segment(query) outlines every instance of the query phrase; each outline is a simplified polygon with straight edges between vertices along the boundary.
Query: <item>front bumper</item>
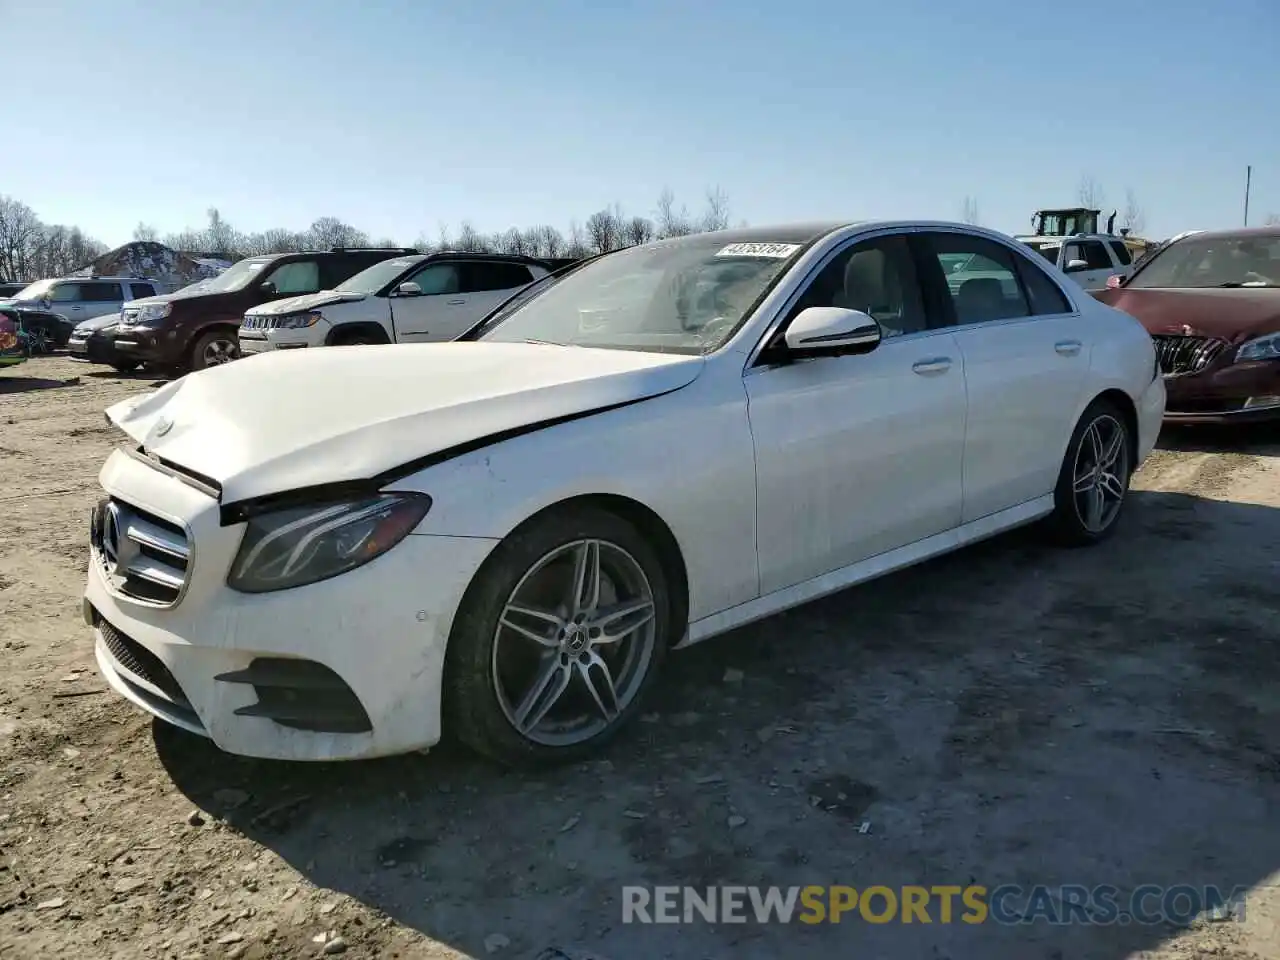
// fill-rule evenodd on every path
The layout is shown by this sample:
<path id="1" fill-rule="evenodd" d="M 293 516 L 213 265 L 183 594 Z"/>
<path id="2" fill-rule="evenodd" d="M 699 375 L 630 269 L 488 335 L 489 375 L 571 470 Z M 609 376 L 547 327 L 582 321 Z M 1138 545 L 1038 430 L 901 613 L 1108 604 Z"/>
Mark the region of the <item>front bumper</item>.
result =
<path id="1" fill-rule="evenodd" d="M 242 354 L 246 355 L 281 350 L 302 349 L 324 345 L 329 325 L 322 320 L 308 328 L 284 329 L 246 329 L 242 327 L 238 334 Z"/>
<path id="2" fill-rule="evenodd" d="M 69 354 L 72 359 L 98 364 L 111 365 L 122 360 L 107 337 L 95 332 L 86 339 L 82 339 L 73 333 L 66 345 Z"/>
<path id="3" fill-rule="evenodd" d="M 109 494 L 154 514 L 180 521 L 190 532 L 191 552 L 185 589 L 177 603 L 167 607 L 133 600 L 110 587 L 102 554 L 93 547 L 84 601 L 85 620 L 93 626 L 99 667 L 111 687 L 143 709 L 175 725 L 208 737 L 226 752 L 254 757 L 294 760 L 356 759 L 400 753 L 431 746 L 439 740 L 441 687 L 445 649 L 455 610 L 470 580 L 497 541 L 414 534 L 367 566 L 317 584 L 271 594 L 243 595 L 225 587 L 225 574 L 238 548 L 242 527 L 219 527 L 216 501 L 117 451 L 102 469 L 101 482 Z"/>
<path id="4" fill-rule="evenodd" d="M 157 366 L 166 366 L 178 363 L 182 358 L 185 345 L 180 341 L 177 330 L 135 327 L 116 329 L 104 338 L 119 359 L 151 364 Z"/>
<path id="5" fill-rule="evenodd" d="M 1195 374 L 1167 378 L 1165 382 L 1168 394 L 1165 422 L 1178 425 L 1244 423 L 1280 419 L 1280 360 L 1263 360 L 1227 364 Z"/>

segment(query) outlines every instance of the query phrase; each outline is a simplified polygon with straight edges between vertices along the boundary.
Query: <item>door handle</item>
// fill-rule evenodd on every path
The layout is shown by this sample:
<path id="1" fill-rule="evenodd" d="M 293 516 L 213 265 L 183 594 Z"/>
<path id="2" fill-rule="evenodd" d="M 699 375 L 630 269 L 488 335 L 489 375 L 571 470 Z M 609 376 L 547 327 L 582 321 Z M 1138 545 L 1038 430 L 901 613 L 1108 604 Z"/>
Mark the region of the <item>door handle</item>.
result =
<path id="1" fill-rule="evenodd" d="M 454 299 L 446 301 L 446 305 L 462 305 L 466 303 L 465 299 Z"/>
<path id="2" fill-rule="evenodd" d="M 1054 348 L 1057 353 L 1063 356 L 1074 356 L 1080 353 L 1082 346 L 1081 342 L 1077 340 L 1064 340 L 1056 343 Z"/>
<path id="3" fill-rule="evenodd" d="M 913 372 L 922 375 L 928 375 L 944 373 L 950 368 L 952 361 L 950 357 L 936 357 L 918 361 L 913 364 L 912 368 Z"/>

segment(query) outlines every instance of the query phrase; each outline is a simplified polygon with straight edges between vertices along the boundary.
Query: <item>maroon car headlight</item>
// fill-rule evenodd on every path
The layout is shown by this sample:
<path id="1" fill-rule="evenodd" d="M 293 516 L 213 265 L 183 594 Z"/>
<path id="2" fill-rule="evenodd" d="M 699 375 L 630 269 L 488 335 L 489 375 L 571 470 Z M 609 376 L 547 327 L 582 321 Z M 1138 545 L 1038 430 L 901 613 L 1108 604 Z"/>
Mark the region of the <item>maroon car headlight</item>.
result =
<path id="1" fill-rule="evenodd" d="M 1280 359 L 1280 331 L 1255 338 L 1246 342 L 1239 347 L 1236 353 L 1235 362 Z"/>
<path id="2" fill-rule="evenodd" d="M 252 517 L 227 580 L 228 587 L 241 592 L 260 593 L 288 589 L 328 579 L 364 565 L 391 550 L 416 528 L 431 508 L 431 499 L 423 494 L 407 492 L 381 494 L 342 502 L 284 509 Z"/>

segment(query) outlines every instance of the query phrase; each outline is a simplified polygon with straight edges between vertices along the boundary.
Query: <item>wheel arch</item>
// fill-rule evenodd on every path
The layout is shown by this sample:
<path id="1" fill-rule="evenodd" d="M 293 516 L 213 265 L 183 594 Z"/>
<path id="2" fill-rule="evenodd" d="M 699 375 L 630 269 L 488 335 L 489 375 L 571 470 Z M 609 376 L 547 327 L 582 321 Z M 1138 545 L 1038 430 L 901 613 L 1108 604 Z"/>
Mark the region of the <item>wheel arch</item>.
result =
<path id="1" fill-rule="evenodd" d="M 1136 470 L 1139 450 L 1139 436 L 1140 426 L 1135 402 L 1129 394 L 1119 388 L 1111 387 L 1100 392 L 1086 405 L 1085 410 L 1094 403 L 1101 401 L 1107 402 L 1115 406 L 1120 411 L 1124 418 L 1129 437 L 1131 463 Z"/>
<path id="2" fill-rule="evenodd" d="M 675 647 L 684 637 L 688 625 L 690 594 L 688 572 L 683 553 L 675 536 L 667 522 L 650 507 L 631 497 L 613 493 L 590 493 L 576 495 L 562 499 L 538 509 L 512 528 L 502 539 L 508 539 L 549 514 L 578 507 L 594 507 L 612 513 L 634 526 L 654 547 L 670 584 L 669 617 L 674 627 L 670 643 Z M 467 588 L 467 593 L 482 579 L 496 553 L 496 548 L 475 573 Z"/>
<path id="3" fill-rule="evenodd" d="M 384 326 L 376 322 L 365 320 L 345 322 L 334 325 L 326 334 L 324 345 L 329 346 L 340 345 L 350 338 L 360 334 L 370 334 L 377 338 L 380 343 L 389 344 L 391 341 Z"/>

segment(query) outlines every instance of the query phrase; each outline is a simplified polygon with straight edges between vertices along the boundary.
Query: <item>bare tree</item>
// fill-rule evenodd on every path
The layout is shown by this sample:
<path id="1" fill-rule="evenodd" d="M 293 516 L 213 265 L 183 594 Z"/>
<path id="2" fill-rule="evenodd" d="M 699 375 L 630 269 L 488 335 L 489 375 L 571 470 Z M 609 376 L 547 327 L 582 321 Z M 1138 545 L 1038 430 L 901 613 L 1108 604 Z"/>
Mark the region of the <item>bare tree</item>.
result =
<path id="1" fill-rule="evenodd" d="M 598 254 L 610 252 L 623 246 L 622 226 L 613 210 L 605 209 L 592 214 L 587 220 L 585 226 L 587 242 L 592 251 Z"/>
<path id="2" fill-rule="evenodd" d="M 239 252 L 239 238 L 235 230 L 222 217 L 217 208 L 210 207 L 208 211 L 208 224 L 205 241 L 203 245 L 204 250 L 229 259 L 237 259 Z"/>
<path id="3" fill-rule="evenodd" d="M 133 232 L 132 239 L 138 242 L 159 242 L 159 233 L 155 226 L 140 221 L 135 227 Z"/>
<path id="4" fill-rule="evenodd" d="M 654 239 L 655 231 L 653 223 L 647 218 L 636 216 L 626 220 L 622 230 L 624 244 L 628 246 L 638 246 L 649 242 Z"/>
<path id="5" fill-rule="evenodd" d="M 1085 174 L 1081 178 L 1078 188 L 1078 199 L 1081 206 L 1085 208 L 1101 210 L 1105 202 L 1105 194 L 1098 180 L 1090 174 Z"/>
<path id="6" fill-rule="evenodd" d="M 727 229 L 730 221 L 728 197 L 722 189 L 717 186 L 708 189 L 706 196 L 706 208 L 700 225 L 702 230 L 709 232 Z"/>
<path id="7" fill-rule="evenodd" d="M 1265 225 L 1280 225 L 1280 214 L 1273 213 L 1267 215 L 1264 222 Z"/>
<path id="8" fill-rule="evenodd" d="M 569 226 L 569 233 L 565 253 L 566 257 L 580 258 L 586 256 L 588 252 L 587 242 L 581 226 L 576 220 L 571 220 Z"/>
<path id="9" fill-rule="evenodd" d="M 980 217 L 978 203 L 975 197 L 970 196 L 966 196 L 963 201 L 961 211 L 962 222 L 972 225 L 980 225 Z"/>
<path id="10" fill-rule="evenodd" d="M 364 247 L 369 245 L 368 235 L 335 217 L 322 217 L 313 222 L 308 232 L 310 248 L 316 250 L 327 250 L 337 247 Z"/>
<path id="11" fill-rule="evenodd" d="M 686 207 L 676 208 L 674 195 L 670 188 L 664 188 L 658 198 L 656 210 L 656 225 L 658 238 L 667 238 L 687 235 L 693 233 L 694 229 Z"/>
<path id="12" fill-rule="evenodd" d="M 1145 226 L 1145 213 L 1132 188 L 1127 188 L 1125 206 L 1121 228 L 1131 233 L 1137 235 L 1141 233 Z"/>
<path id="13" fill-rule="evenodd" d="M 565 251 L 565 240 L 555 227 L 548 225 L 535 228 L 538 239 L 538 249 L 541 256 L 554 258 L 563 256 Z"/>
<path id="14" fill-rule="evenodd" d="M 0 273 L 9 278 L 31 278 L 31 261 L 42 232 L 42 226 L 33 209 L 15 199 L 0 195 Z"/>
<path id="15" fill-rule="evenodd" d="M 488 252 L 489 243 L 475 228 L 471 223 L 465 221 L 460 225 L 458 239 L 454 244 L 453 249 L 466 252 Z"/>

